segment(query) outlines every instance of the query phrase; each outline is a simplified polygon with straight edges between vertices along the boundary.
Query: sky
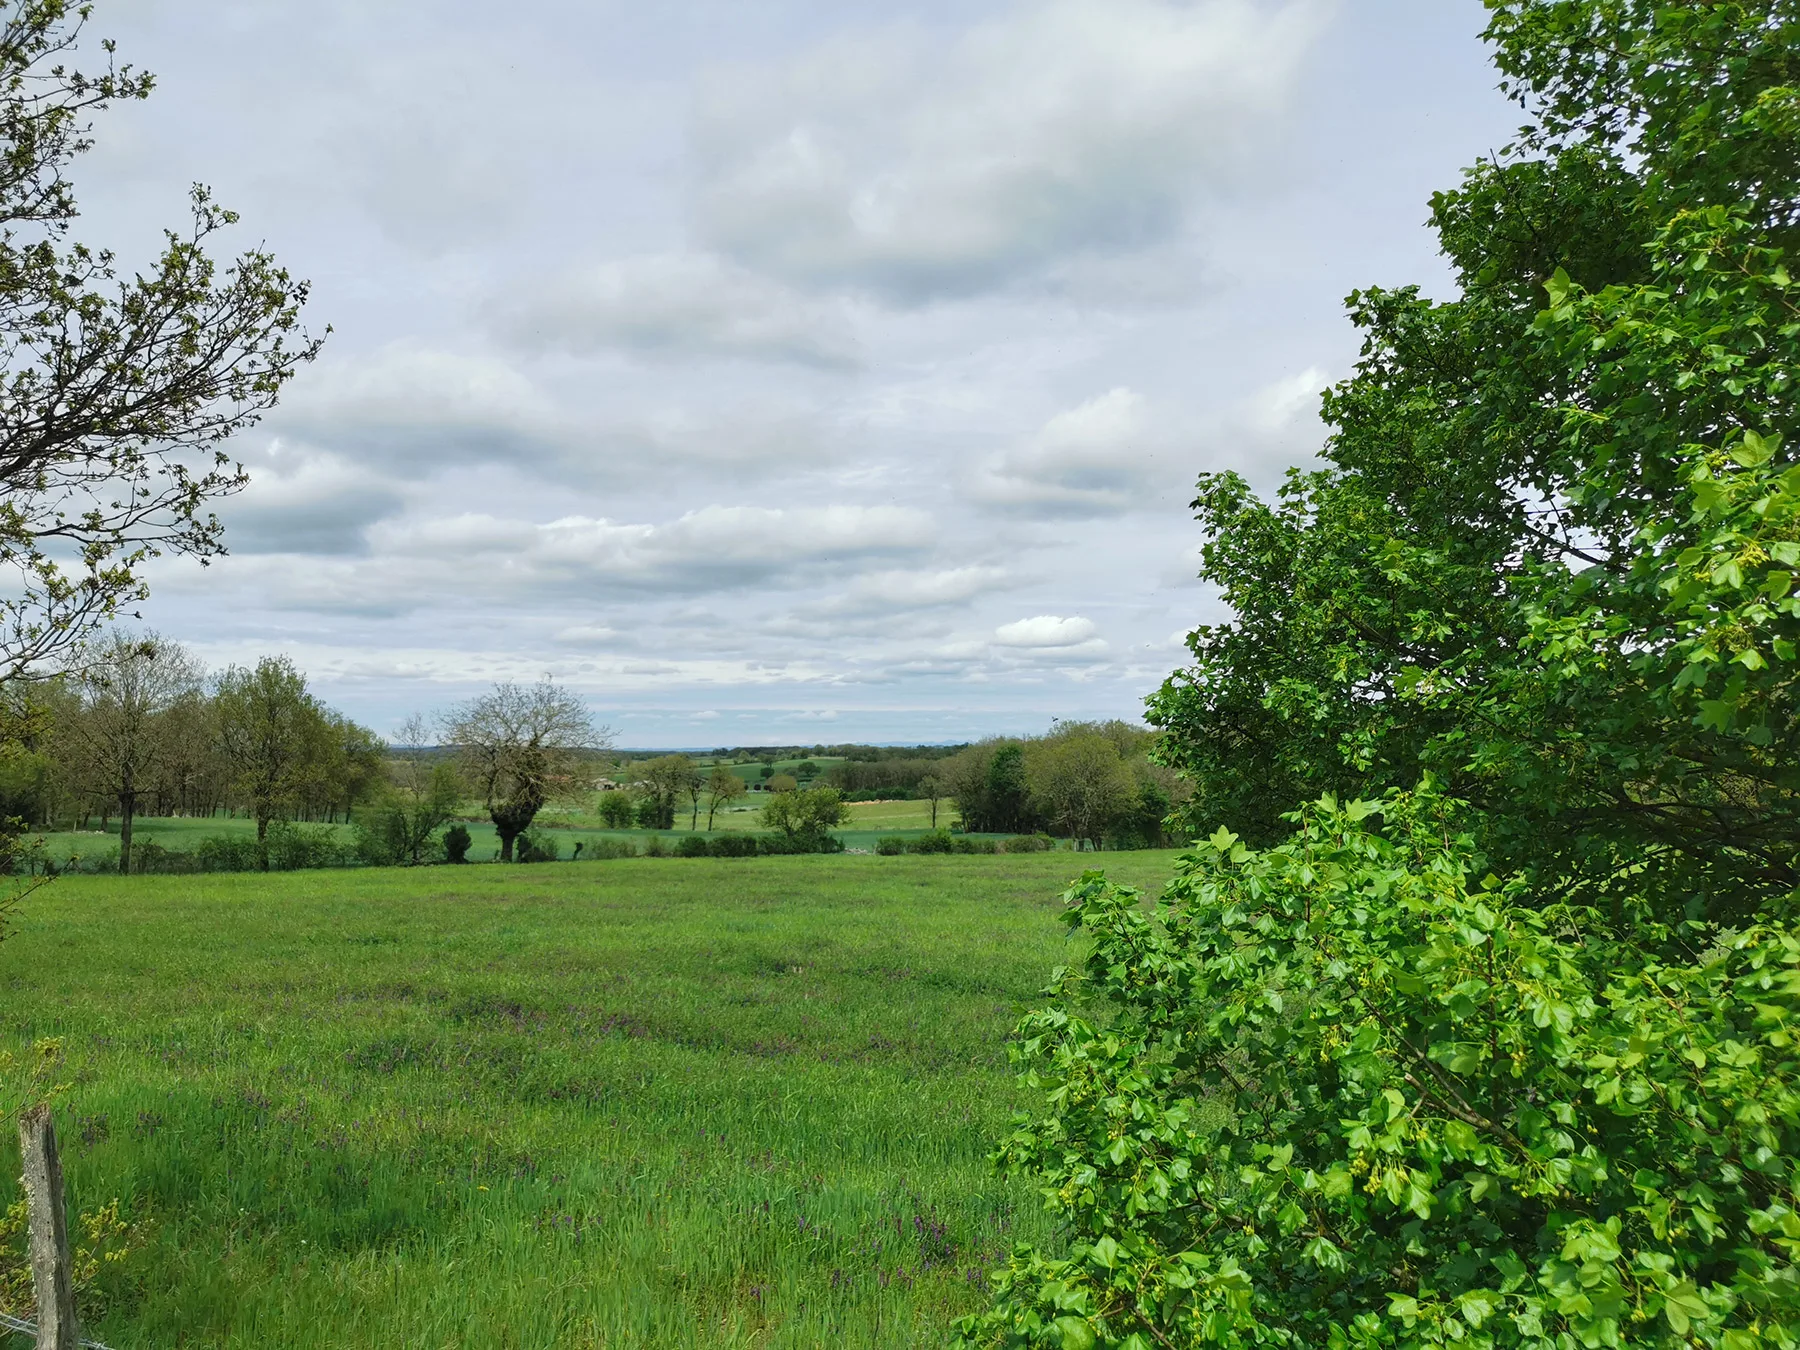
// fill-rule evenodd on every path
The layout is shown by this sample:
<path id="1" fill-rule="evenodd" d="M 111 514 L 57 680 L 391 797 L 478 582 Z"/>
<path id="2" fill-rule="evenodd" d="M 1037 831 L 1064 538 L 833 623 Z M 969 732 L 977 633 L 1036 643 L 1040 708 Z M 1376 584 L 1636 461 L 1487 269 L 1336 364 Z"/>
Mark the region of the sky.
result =
<path id="1" fill-rule="evenodd" d="M 1235 468 L 1265 492 L 1319 449 L 1318 391 L 1349 373 L 1360 345 L 1342 303 L 1360 285 L 1450 285 L 1426 223 L 1429 197 L 1517 125 L 1480 45 L 1480 0 L 515 0 L 504 6 L 458 0 L 103 0 L 90 28 L 159 78 L 152 100 L 104 112 L 75 175 L 86 241 L 144 258 L 200 181 L 242 216 L 233 247 L 264 245 L 313 288 L 307 324 L 332 335 L 265 422 L 232 445 L 253 482 L 222 508 L 229 558 L 157 563 L 142 620 L 217 666 L 287 653 L 328 702 L 385 734 L 410 712 L 439 713 L 496 681 L 552 678 L 578 691 L 624 747 L 947 741 L 1044 731 L 1054 718 L 1129 718 L 1183 657 L 1182 635 L 1224 611 L 1196 574 L 1200 533 L 1188 507 L 1198 474 Z"/>

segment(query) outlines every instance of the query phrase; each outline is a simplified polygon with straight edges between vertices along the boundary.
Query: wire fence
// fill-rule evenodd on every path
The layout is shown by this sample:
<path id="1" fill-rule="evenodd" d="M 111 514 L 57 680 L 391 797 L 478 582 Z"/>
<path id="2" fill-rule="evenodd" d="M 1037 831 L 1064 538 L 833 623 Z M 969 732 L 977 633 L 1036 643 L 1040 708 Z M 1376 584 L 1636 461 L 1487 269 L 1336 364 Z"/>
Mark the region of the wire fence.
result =
<path id="1" fill-rule="evenodd" d="M 35 1338 L 37 1334 L 37 1326 L 33 1323 L 0 1312 L 0 1330 L 13 1332 Z M 89 1350 L 109 1350 L 107 1347 L 98 1342 L 82 1339 L 79 1344 Z"/>

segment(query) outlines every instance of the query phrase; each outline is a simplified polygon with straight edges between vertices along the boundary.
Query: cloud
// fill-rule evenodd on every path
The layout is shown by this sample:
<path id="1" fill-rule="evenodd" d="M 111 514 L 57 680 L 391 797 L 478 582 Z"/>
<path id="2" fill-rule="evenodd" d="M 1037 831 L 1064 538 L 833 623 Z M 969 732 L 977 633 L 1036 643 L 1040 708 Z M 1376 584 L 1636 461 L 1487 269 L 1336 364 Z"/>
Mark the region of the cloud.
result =
<path id="1" fill-rule="evenodd" d="M 239 554 L 280 553 L 339 555 L 365 552 L 367 527 L 401 509 L 404 497 L 392 483 L 335 455 L 285 444 L 277 440 L 261 456 L 248 456 L 251 481 L 246 491 L 219 506 L 229 548 Z"/>
<path id="2" fill-rule="evenodd" d="M 1032 649 L 1046 649 L 1076 647 L 1096 637 L 1096 626 L 1087 618 L 1041 615 L 1005 624 L 995 630 L 994 640 L 999 646 Z"/>
<path id="3" fill-rule="evenodd" d="M 637 256 L 576 270 L 492 307 L 503 330 L 514 343 L 532 350 L 588 354 L 609 350 L 673 359 L 712 356 L 795 362 L 833 368 L 849 368 L 858 364 L 857 344 L 842 304 L 813 300 L 780 283 L 709 254 L 669 253 Z"/>
<path id="4" fill-rule="evenodd" d="M 1048 0 L 970 29 L 945 50 L 904 30 L 858 35 L 823 45 L 785 69 L 745 71 L 715 80 L 696 110 L 697 206 L 701 232 L 715 247 L 749 265 L 799 283 L 867 287 L 905 301 L 985 291 L 1050 271 L 1074 256 L 1131 253 L 1179 233 L 1195 201 L 1244 171 L 1292 91 L 1301 59 L 1323 27 L 1325 4 L 1300 0 L 1273 8 L 1241 0 Z"/>
<path id="5" fill-rule="evenodd" d="M 1054 416 L 1024 445 L 988 463 L 971 488 L 975 498 L 988 504 L 1038 515 L 1096 516 L 1123 512 L 1147 500 L 1146 489 L 1158 468 L 1144 397 L 1122 386 Z"/>
<path id="6" fill-rule="evenodd" d="M 482 605 L 528 601 L 539 612 L 555 601 L 623 602 L 646 597 L 842 584 L 869 566 L 927 553 L 937 544 L 937 529 L 928 514 L 902 507 L 840 505 L 783 509 L 710 505 L 665 523 L 624 523 L 575 515 L 542 523 L 475 512 L 382 520 L 365 531 L 372 557 L 352 564 L 324 560 L 300 570 L 274 560 L 238 559 L 232 573 L 265 589 L 265 605 L 299 610 L 387 615 L 430 607 L 448 592 Z M 567 625 L 556 635 L 559 646 L 582 647 L 608 642 L 613 623 Z"/>
<path id="7" fill-rule="evenodd" d="M 1008 569 L 982 564 L 935 571 L 891 570 L 861 575 L 823 608 L 830 614 L 884 615 L 904 611 L 964 605 L 983 595 L 1016 583 L 1016 578 Z"/>

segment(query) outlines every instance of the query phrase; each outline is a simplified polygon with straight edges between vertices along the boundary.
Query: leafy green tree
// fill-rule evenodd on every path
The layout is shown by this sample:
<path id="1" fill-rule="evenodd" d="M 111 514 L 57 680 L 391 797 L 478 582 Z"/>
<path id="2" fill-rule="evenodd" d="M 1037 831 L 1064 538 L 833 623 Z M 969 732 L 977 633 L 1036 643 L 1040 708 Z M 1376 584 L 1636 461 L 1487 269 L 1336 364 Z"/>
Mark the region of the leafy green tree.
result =
<path id="1" fill-rule="evenodd" d="M 799 788 L 798 780 L 792 775 L 781 773 L 766 780 L 766 787 L 769 792 L 775 794 L 791 793 Z"/>
<path id="2" fill-rule="evenodd" d="M 335 745 L 327 711 L 308 690 L 305 678 L 287 657 L 265 657 L 253 668 L 230 667 L 218 678 L 213 699 L 220 749 L 233 774 L 237 791 L 247 803 L 256 823 L 260 867 L 268 871 L 267 839 L 270 822 L 285 818 L 325 777 Z"/>
<path id="3" fill-rule="evenodd" d="M 849 820 L 849 809 L 835 788 L 821 787 L 773 793 L 762 809 L 762 817 L 766 826 L 781 833 L 790 843 L 823 842 L 830 831 Z"/>
<path id="4" fill-rule="evenodd" d="M 500 861 L 514 862 L 514 843 L 551 799 L 576 796 L 592 784 L 585 771 L 594 754 L 610 747 L 611 732 L 595 726 L 584 703 L 574 694 L 546 679 L 530 687 L 505 682 L 456 710 L 446 722 L 445 739 L 458 750 L 467 779 L 479 792 L 500 837 Z"/>
<path id="5" fill-rule="evenodd" d="M 938 828 L 939 806 L 943 795 L 943 791 L 936 776 L 927 776 L 920 779 L 915 790 L 917 797 L 928 802 L 930 827 L 933 831 Z"/>
<path id="6" fill-rule="evenodd" d="M 716 814 L 720 807 L 747 795 L 748 788 L 744 781 L 724 764 L 716 764 L 705 783 L 708 808 L 708 832 L 713 831 Z"/>
<path id="7" fill-rule="evenodd" d="M 639 793 L 639 823 L 653 829 L 673 829 L 678 805 L 684 798 L 693 797 L 697 811 L 697 791 L 704 785 L 704 779 L 690 757 L 684 754 L 675 754 L 645 761 L 636 767 L 635 783 Z"/>
<path id="8" fill-rule="evenodd" d="M 605 826 L 610 829 L 627 829 L 634 823 L 636 816 L 636 807 L 629 792 L 622 790 L 611 790 L 602 793 L 599 798 L 598 812 Z"/>
<path id="9" fill-rule="evenodd" d="M 202 671 L 185 648 L 154 633 L 132 634 L 114 632 L 85 650 L 72 683 L 79 702 L 68 710 L 60 740 L 73 775 L 88 791 L 112 798 L 120 810 L 119 871 L 125 875 L 131 872 L 133 825 L 142 799 L 152 792 L 185 726 L 176 711 L 200 697 Z"/>
<path id="10" fill-rule="evenodd" d="M 1785 252 L 1796 231 L 1795 17 L 1787 3 L 1672 6 L 1587 0 L 1494 0 L 1489 33 L 1502 71 L 1533 119 L 1514 146 L 1433 200 L 1433 217 L 1461 293 L 1436 303 L 1412 288 L 1358 292 L 1350 308 L 1366 339 L 1357 373 L 1326 396 L 1327 468 L 1291 474 L 1277 502 L 1259 502 L 1233 474 L 1204 477 L 1196 504 L 1207 532 L 1203 574 L 1221 587 L 1234 617 L 1193 633 L 1194 661 L 1151 701 L 1166 758 L 1194 780 L 1193 828 L 1225 824 L 1257 842 L 1279 838 L 1284 810 L 1324 792 L 1361 796 L 1432 773 L 1478 808 L 1477 827 L 1499 865 L 1528 869 L 1546 885 L 1604 889 L 1652 868 L 1669 894 L 1704 906 L 1781 893 L 1800 880 L 1800 723 L 1779 699 L 1746 718 L 1732 708 L 1785 677 L 1772 629 L 1782 624 L 1783 429 L 1793 421 L 1794 326 Z M 1735 577 L 1766 592 L 1705 639 L 1693 638 L 1669 597 Z"/>
<path id="11" fill-rule="evenodd" d="M 1098 849 L 1110 831 L 1130 813 L 1137 796 L 1137 785 L 1115 739 L 1102 728 L 1089 724 L 1060 724 L 1050 736 L 1026 745 L 1022 763 L 1033 809 L 1065 837 Z"/>
<path id="12" fill-rule="evenodd" d="M 1792 437 L 1800 378 L 1800 299 L 1787 263 L 1800 223 L 1800 13 L 1791 0 L 1675 5 L 1638 0 L 1487 0 L 1498 64 L 1532 120 L 1514 146 L 1433 202 L 1460 293 L 1440 304 L 1409 290 L 1358 294 L 1365 357 L 1324 405 L 1335 432 L 1322 470 L 1294 475 L 1272 506 L 1226 475 L 1201 481 L 1207 567 L 1235 614 L 1193 636 L 1194 663 L 1153 700 L 1163 756 L 1194 776 L 1193 821 L 1223 824 L 1187 859 L 1156 908 L 1092 875 L 1069 893 L 1070 917 L 1092 940 L 1083 972 L 1061 972 L 1014 1047 L 1046 1107 L 1003 1145 L 1001 1158 L 1035 1177 L 1067 1230 L 1061 1252 L 1015 1251 L 992 1312 L 963 1323 L 964 1344 L 981 1346 L 1678 1347 L 1736 1350 L 1800 1344 L 1800 1049 L 1797 661 L 1800 657 L 1800 470 Z"/>

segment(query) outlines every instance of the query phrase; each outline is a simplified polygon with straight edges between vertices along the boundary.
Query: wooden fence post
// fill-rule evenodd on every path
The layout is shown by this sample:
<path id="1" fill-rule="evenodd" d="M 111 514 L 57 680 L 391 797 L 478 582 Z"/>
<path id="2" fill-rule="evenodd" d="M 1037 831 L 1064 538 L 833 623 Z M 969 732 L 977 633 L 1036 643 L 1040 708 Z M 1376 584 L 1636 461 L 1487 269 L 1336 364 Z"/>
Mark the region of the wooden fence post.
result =
<path id="1" fill-rule="evenodd" d="M 72 1267 L 63 1194 L 63 1182 L 50 1108 L 40 1104 L 20 1116 L 19 1129 L 28 1213 L 29 1247 L 37 1309 L 37 1350 L 79 1350 L 80 1343 L 73 1298 Z"/>

